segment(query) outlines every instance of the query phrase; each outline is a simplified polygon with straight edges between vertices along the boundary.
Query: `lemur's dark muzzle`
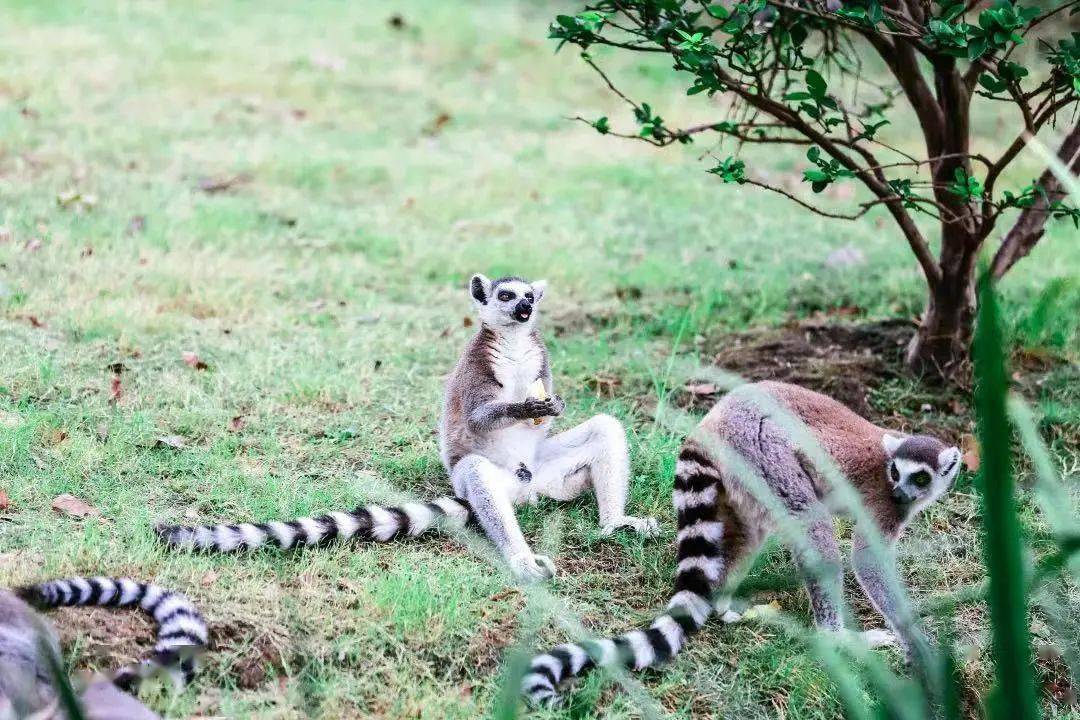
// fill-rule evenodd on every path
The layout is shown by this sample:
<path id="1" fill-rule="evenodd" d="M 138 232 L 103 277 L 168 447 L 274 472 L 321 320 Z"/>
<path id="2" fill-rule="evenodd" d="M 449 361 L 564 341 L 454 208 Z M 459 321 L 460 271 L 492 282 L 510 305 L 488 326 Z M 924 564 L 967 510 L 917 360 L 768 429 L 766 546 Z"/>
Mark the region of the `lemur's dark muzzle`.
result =
<path id="1" fill-rule="evenodd" d="M 526 322 L 531 316 L 533 309 L 533 303 L 527 299 L 523 299 L 517 303 L 513 312 L 513 317 L 520 322 Z"/>
<path id="2" fill-rule="evenodd" d="M 895 487 L 892 492 L 893 501 L 901 505 L 908 505 L 912 503 L 915 498 L 909 495 L 906 491 L 899 487 Z"/>

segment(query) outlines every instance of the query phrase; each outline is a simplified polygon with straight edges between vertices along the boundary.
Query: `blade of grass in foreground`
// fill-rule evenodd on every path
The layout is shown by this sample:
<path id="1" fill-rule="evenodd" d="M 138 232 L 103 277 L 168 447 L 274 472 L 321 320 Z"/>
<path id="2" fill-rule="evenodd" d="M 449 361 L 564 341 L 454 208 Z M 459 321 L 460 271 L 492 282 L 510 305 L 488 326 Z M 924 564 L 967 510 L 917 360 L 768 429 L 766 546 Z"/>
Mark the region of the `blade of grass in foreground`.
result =
<path id="1" fill-rule="evenodd" d="M 984 516 L 983 547 L 989 578 L 988 599 L 991 618 L 996 682 L 990 717 L 1002 720 L 1021 720 L 1038 718 L 1039 713 L 1034 684 L 1020 530 L 1011 465 L 1010 434 L 1006 410 L 1007 379 L 999 307 L 988 273 L 984 272 L 979 287 L 979 310 L 974 349 L 978 430 L 983 462 L 980 487 Z"/>

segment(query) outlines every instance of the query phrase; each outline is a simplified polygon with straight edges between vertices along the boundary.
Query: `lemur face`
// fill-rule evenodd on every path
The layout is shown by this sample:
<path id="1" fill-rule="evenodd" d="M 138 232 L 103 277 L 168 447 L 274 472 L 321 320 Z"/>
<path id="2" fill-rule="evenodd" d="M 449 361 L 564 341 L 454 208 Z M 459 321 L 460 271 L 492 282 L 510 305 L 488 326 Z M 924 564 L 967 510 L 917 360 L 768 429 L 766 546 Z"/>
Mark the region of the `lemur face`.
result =
<path id="1" fill-rule="evenodd" d="M 470 283 L 470 293 L 482 323 L 494 327 L 508 328 L 533 326 L 536 308 L 543 296 L 546 288 L 546 281 L 529 282 L 517 277 L 503 277 L 493 281 L 480 273 L 472 277 Z"/>
<path id="2" fill-rule="evenodd" d="M 887 471 L 894 501 L 901 506 L 916 511 L 934 501 L 952 488 L 960 468 L 961 453 L 957 447 L 948 446 L 935 438 L 927 436 L 898 437 L 884 434 L 882 442 L 888 456 Z"/>

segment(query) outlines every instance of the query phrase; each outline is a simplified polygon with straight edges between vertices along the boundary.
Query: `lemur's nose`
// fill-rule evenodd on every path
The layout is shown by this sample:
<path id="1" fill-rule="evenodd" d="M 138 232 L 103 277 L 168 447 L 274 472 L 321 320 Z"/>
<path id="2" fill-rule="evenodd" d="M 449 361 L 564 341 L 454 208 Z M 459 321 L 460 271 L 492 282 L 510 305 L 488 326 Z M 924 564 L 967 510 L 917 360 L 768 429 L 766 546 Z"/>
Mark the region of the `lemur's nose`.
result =
<path id="1" fill-rule="evenodd" d="M 513 313 L 516 319 L 523 321 L 528 319 L 533 309 L 533 302 L 523 297 L 516 305 Z"/>
<path id="2" fill-rule="evenodd" d="M 892 492 L 893 500 L 902 504 L 909 504 L 915 499 L 900 487 L 895 487 Z"/>

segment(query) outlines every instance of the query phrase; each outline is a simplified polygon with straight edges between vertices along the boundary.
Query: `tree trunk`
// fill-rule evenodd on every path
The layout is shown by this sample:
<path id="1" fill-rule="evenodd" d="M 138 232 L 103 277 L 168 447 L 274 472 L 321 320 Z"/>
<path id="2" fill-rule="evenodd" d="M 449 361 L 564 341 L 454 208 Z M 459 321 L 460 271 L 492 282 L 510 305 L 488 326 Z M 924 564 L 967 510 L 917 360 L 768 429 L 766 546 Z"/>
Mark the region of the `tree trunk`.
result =
<path id="1" fill-rule="evenodd" d="M 908 344 L 905 359 L 906 363 L 914 372 L 940 380 L 950 381 L 969 367 L 970 348 L 975 312 L 975 263 L 980 243 L 979 238 L 969 229 L 959 222 L 942 224 L 942 248 L 940 256 L 940 280 L 930 284 L 927 303 L 919 329 Z"/>
<path id="2" fill-rule="evenodd" d="M 969 267 L 959 273 L 943 275 L 941 282 L 937 287 L 930 290 L 926 307 L 919 327 L 909 343 L 906 351 L 905 360 L 909 368 L 920 374 L 946 380 L 954 377 L 967 366 L 975 312 L 974 271 Z"/>

